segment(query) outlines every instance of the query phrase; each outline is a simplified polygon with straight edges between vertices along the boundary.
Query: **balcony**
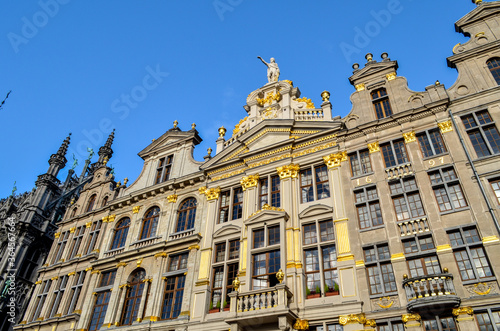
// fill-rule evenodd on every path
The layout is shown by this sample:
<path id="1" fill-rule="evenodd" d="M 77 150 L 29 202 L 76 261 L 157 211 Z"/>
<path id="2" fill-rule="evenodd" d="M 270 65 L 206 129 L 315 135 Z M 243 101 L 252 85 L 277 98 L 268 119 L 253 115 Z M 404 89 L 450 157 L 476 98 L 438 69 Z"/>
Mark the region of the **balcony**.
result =
<path id="1" fill-rule="evenodd" d="M 410 235 L 413 235 L 421 233 L 430 231 L 430 229 L 428 221 L 426 217 L 409 221 L 405 221 L 399 222 L 397 223 L 400 231 L 400 236 L 402 237 Z"/>
<path id="2" fill-rule="evenodd" d="M 296 122 L 297 121 L 320 121 L 324 120 L 324 116 L 323 111 L 322 109 L 309 109 L 305 110 L 295 110 L 294 113 Z"/>
<path id="3" fill-rule="evenodd" d="M 407 164 L 400 165 L 390 168 L 385 169 L 387 176 L 387 180 L 392 180 L 415 174 L 414 173 L 411 163 L 405 163 Z"/>
<path id="4" fill-rule="evenodd" d="M 264 324 L 278 322 L 282 323 L 286 320 L 293 321 L 297 318 L 296 314 L 291 311 L 289 305 L 293 295 L 285 284 L 279 284 L 273 287 L 243 293 L 233 292 L 229 294 L 230 300 L 230 311 L 225 321 L 231 324 L 236 323 L 242 327 L 252 324 L 258 317 L 259 323 Z"/>
<path id="5" fill-rule="evenodd" d="M 453 275 L 448 272 L 447 268 L 444 268 L 444 273 L 411 278 L 406 277 L 403 281 L 403 287 L 406 293 L 408 303 L 406 308 L 411 312 L 424 313 L 434 309 L 449 309 L 459 307 L 461 301 L 457 294 L 456 294 L 453 282 Z"/>

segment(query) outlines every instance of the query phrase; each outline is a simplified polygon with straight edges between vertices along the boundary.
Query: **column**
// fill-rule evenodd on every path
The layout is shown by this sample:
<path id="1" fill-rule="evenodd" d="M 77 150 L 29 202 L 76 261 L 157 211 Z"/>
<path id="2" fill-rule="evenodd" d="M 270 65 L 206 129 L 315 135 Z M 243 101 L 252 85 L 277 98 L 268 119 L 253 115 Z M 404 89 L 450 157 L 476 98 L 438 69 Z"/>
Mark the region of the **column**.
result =
<path id="1" fill-rule="evenodd" d="M 110 323 L 109 322 L 108 327 L 114 324 L 115 326 L 119 326 L 120 325 L 121 313 L 122 312 L 125 301 L 124 295 L 125 296 L 127 289 L 127 288 L 131 286 L 128 284 L 121 284 L 123 285 L 119 285 L 119 290 L 116 298 L 118 303 L 118 307 L 115 311 L 114 309 L 112 315 L 113 316 L 112 320 L 116 321 L 114 323 Z"/>
<path id="2" fill-rule="evenodd" d="M 346 331 L 354 331 L 363 330 L 365 325 L 370 325 L 375 321 L 371 320 L 367 320 L 364 313 L 361 313 L 357 314 L 339 315 L 339 324 L 343 326 L 343 330 Z"/>
<path id="3" fill-rule="evenodd" d="M 259 180 L 259 174 L 251 175 L 243 177 L 240 181 L 244 193 L 243 202 L 243 219 L 247 219 L 250 215 L 256 211 L 257 207 L 257 199 L 256 188 L 258 184 Z"/>
<path id="4" fill-rule="evenodd" d="M 149 294 L 150 285 L 152 281 L 152 278 L 148 278 L 143 280 L 144 284 L 143 293 L 139 307 L 138 313 L 137 322 L 142 322 L 142 320 L 145 315 L 145 304 L 147 300 L 147 298 Z"/>
<path id="5" fill-rule="evenodd" d="M 146 308 L 146 317 L 149 317 L 149 321 L 155 322 L 159 320 L 160 318 L 162 306 L 163 294 L 164 289 L 163 288 L 164 282 L 162 277 L 155 277 L 151 283 L 151 290 L 153 294 L 152 299 L 148 301 L 148 305 Z M 157 261 L 159 257 L 160 258 L 158 271 L 159 270 L 161 271 L 166 270 L 165 262 L 166 264 L 167 252 L 156 253 L 154 257 Z"/>
<path id="6" fill-rule="evenodd" d="M 415 313 L 413 314 L 409 313 L 411 314 L 403 314 L 402 316 L 402 320 L 405 324 L 405 330 L 408 331 L 420 331 L 422 330 L 421 323 L 421 317 L 420 315 Z"/>
<path id="7" fill-rule="evenodd" d="M 122 262 L 117 264 L 117 272 L 115 278 L 114 284 L 110 299 L 108 305 L 107 313 L 104 319 L 103 325 L 109 326 L 113 325 L 116 320 L 116 315 L 120 316 L 118 315 L 122 312 L 116 309 L 120 301 L 123 285 L 120 285 L 120 282 L 125 271 L 125 267 L 127 264 Z"/>
<path id="8" fill-rule="evenodd" d="M 478 327 L 474 319 L 474 313 L 472 308 L 470 307 L 460 307 L 458 308 L 454 308 L 452 312 L 452 314 L 456 317 L 456 321 L 458 322 L 460 331 L 461 330 L 474 330 Z"/>
<path id="9" fill-rule="evenodd" d="M 181 312 L 178 318 L 182 319 L 189 318 L 191 315 L 190 309 L 191 305 L 191 294 L 193 291 L 193 280 L 195 277 L 194 270 L 195 272 L 196 261 L 197 257 L 197 253 L 200 247 L 197 245 L 193 245 L 189 247 L 190 251 L 188 257 L 188 271 L 186 274 L 186 278 L 185 283 L 182 303 L 181 308 Z"/>

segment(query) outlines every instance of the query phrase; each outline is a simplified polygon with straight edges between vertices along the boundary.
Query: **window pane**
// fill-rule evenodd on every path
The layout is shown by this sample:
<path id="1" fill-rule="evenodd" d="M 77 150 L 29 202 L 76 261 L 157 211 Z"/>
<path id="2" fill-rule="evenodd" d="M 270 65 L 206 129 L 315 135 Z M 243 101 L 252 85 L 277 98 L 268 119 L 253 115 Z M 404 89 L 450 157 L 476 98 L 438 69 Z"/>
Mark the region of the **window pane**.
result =
<path id="1" fill-rule="evenodd" d="M 324 241 L 334 240 L 334 231 L 333 222 L 331 221 L 322 221 L 324 222 L 320 222 L 320 233 L 322 243 Z"/>
<path id="2" fill-rule="evenodd" d="M 328 172 L 326 165 L 318 167 L 315 168 L 316 176 L 316 181 L 317 193 L 318 199 L 322 199 L 330 197 L 330 193 L 328 179 Z"/>
<path id="3" fill-rule="evenodd" d="M 315 223 L 311 224 L 305 225 L 303 227 L 304 235 L 303 233 L 304 239 L 304 243 L 305 245 L 312 244 L 317 242 L 316 225 Z"/>

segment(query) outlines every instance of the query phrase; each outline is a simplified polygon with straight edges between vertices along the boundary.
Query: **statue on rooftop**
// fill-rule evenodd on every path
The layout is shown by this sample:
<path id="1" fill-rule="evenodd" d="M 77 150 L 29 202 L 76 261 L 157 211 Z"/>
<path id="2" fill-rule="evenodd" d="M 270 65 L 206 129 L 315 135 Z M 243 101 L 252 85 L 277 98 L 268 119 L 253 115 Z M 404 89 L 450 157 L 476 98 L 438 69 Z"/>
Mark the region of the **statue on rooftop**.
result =
<path id="1" fill-rule="evenodd" d="M 258 57 L 267 67 L 267 71 L 268 83 L 277 82 L 279 78 L 280 72 L 279 68 L 277 63 L 276 63 L 274 58 L 271 58 L 269 63 L 268 63 L 261 58 L 263 57 L 258 56 Z"/>

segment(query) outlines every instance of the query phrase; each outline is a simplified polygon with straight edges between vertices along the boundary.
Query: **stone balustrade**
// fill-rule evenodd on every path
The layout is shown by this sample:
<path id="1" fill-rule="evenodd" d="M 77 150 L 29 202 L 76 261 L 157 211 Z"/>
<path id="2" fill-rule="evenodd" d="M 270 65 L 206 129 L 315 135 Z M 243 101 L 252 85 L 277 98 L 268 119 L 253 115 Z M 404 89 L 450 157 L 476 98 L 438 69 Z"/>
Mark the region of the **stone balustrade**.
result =
<path id="1" fill-rule="evenodd" d="M 407 236 L 430 231 L 429 223 L 426 217 L 422 218 L 408 221 L 402 221 L 397 223 L 399 228 L 401 237 Z"/>
<path id="2" fill-rule="evenodd" d="M 414 173 L 411 163 L 405 163 L 407 164 L 400 165 L 390 168 L 385 169 L 387 175 L 387 179 L 389 180 L 401 178 L 406 176 L 413 175 Z"/>

